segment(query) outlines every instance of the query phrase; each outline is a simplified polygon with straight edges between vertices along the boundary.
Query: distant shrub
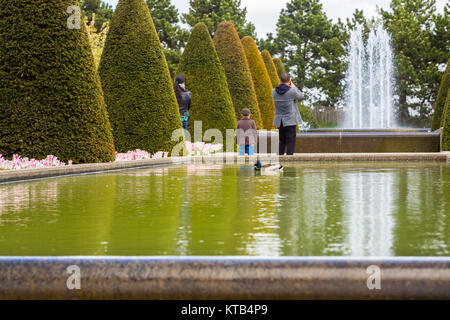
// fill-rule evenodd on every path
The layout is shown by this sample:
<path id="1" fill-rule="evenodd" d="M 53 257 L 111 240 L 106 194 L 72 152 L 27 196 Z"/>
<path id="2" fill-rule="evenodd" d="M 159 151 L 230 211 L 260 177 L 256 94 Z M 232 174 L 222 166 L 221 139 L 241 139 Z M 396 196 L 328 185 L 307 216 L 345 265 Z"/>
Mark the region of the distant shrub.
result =
<path id="1" fill-rule="evenodd" d="M 139 149 L 152 153 L 160 151 L 171 151 L 178 142 L 171 140 L 173 131 L 181 128 L 180 116 L 171 78 L 164 54 L 147 5 L 144 0 L 120 0 L 115 11 L 106 40 L 105 46 L 99 67 L 105 98 L 110 116 L 115 142 L 116 149 L 120 152 Z"/>
<path id="2" fill-rule="evenodd" d="M 224 68 L 229 89 L 235 110 L 237 119 L 240 119 L 241 112 L 243 108 L 249 108 L 253 114 L 252 118 L 255 122 L 258 128 L 262 128 L 262 123 L 254 85 L 243 47 L 238 34 L 232 22 L 221 22 L 214 35 L 214 43 L 222 65 Z"/>
<path id="3" fill-rule="evenodd" d="M 41 159 L 51 154 L 63 161 L 73 160 L 74 163 L 109 162 L 114 161 L 115 153 L 111 128 L 85 25 L 81 23 L 81 29 L 69 29 L 66 22 L 68 18 L 67 10 L 69 6 L 79 4 L 74 0 L 0 0 L 0 154 L 6 157 L 11 157 L 15 154 L 30 158 Z"/>
<path id="4" fill-rule="evenodd" d="M 319 124 L 318 120 L 314 117 L 310 109 L 311 108 L 309 108 L 305 106 L 300 103 L 298 103 L 298 107 L 303 121 L 309 123 L 307 124 L 311 127 L 309 128 L 319 128 Z"/>
<path id="5" fill-rule="evenodd" d="M 277 58 L 273 58 L 273 61 L 277 71 L 279 77 L 282 73 L 285 73 L 286 71 L 284 65 L 281 60 L 282 59 Z"/>
<path id="6" fill-rule="evenodd" d="M 445 151 L 450 151 L 450 89 L 447 94 L 447 97 L 444 111 L 443 116 L 443 127 L 442 146 L 442 150 Z"/>
<path id="7" fill-rule="evenodd" d="M 267 49 L 260 52 L 269 75 L 270 79 L 272 83 L 272 87 L 274 88 L 280 84 L 280 79 L 273 61 L 272 57 Z"/>
<path id="8" fill-rule="evenodd" d="M 447 94 L 450 89 L 450 58 L 447 65 L 447 66 L 443 74 L 435 105 L 434 113 L 432 118 L 432 122 L 431 129 L 436 130 L 440 128 L 443 123 L 443 114 L 446 101 Z"/>
<path id="9" fill-rule="evenodd" d="M 207 27 L 204 23 L 199 23 L 194 26 L 182 56 L 177 74 L 184 74 L 186 77 L 187 87 L 191 92 L 192 96 L 191 117 L 190 124 L 194 121 L 202 121 L 202 125 L 203 131 L 210 129 L 220 129 L 225 136 L 226 129 L 236 129 L 236 115 L 227 82 L 224 69 L 220 61 Z"/>
<path id="10" fill-rule="evenodd" d="M 253 38 L 248 35 L 241 40 L 244 48 L 255 88 L 264 128 L 269 130 L 273 128 L 273 122 L 275 114 L 275 108 L 272 96 L 272 91 L 273 87 L 266 67 Z"/>

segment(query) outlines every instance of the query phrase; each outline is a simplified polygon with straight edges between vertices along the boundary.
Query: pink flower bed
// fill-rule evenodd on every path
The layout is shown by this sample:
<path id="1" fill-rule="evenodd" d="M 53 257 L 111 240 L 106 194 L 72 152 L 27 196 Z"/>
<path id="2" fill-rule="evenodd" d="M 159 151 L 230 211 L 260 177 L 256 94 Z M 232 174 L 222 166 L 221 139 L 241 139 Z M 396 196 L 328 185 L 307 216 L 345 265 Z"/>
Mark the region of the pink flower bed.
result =
<path id="1" fill-rule="evenodd" d="M 66 164 L 62 162 L 52 155 L 48 155 L 46 158 L 42 160 L 30 159 L 26 157 L 22 157 L 18 155 L 14 155 L 11 160 L 4 159 L 2 155 L 0 155 L 0 169 L 6 170 L 11 169 L 17 170 L 20 169 L 32 169 L 52 167 L 56 167 L 65 166 Z M 69 165 L 72 165 L 71 161 L 69 161 Z"/>
<path id="2" fill-rule="evenodd" d="M 154 159 L 167 158 L 168 156 L 168 152 L 164 152 L 160 151 L 152 155 L 149 153 L 145 151 L 138 149 L 134 151 L 130 151 L 126 153 L 116 153 L 116 157 L 115 160 L 116 162 L 127 161 L 137 160 Z"/>
<path id="3" fill-rule="evenodd" d="M 15 154 L 11 160 L 7 160 L 0 154 L 0 170 L 36 169 L 40 168 L 57 167 L 65 166 L 66 164 L 58 159 L 54 155 L 49 155 L 43 160 L 30 159 L 26 157 L 22 157 Z M 137 150 L 124 153 L 116 153 L 115 162 L 139 160 L 167 158 L 169 153 L 160 151 L 154 154 L 153 155 L 145 151 L 137 149 Z M 210 155 L 223 150 L 223 144 L 207 144 L 203 142 L 195 142 L 197 143 L 186 142 L 186 146 L 190 156 L 205 155 Z M 70 160 L 67 165 L 72 165 L 72 161 Z"/>
<path id="4" fill-rule="evenodd" d="M 212 154 L 217 153 L 223 150 L 223 145 L 221 144 L 209 144 L 202 142 L 198 142 L 192 143 L 187 141 L 186 143 L 186 147 L 189 152 L 191 156 L 204 155 L 208 155 Z"/>

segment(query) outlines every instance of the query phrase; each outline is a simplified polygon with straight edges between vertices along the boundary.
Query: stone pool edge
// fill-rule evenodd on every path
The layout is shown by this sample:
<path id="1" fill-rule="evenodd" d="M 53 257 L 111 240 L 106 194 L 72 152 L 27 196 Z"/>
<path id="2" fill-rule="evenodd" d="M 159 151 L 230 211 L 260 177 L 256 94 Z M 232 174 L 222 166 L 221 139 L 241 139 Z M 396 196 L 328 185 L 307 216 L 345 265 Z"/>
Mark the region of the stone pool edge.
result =
<path id="1" fill-rule="evenodd" d="M 157 159 L 140 160 L 106 163 L 84 164 L 60 167 L 56 167 L 39 169 L 8 170 L 0 171 L 0 183 L 14 182 L 54 177 L 83 174 L 106 172 L 108 171 L 147 167 L 180 164 L 216 162 L 233 163 L 241 161 L 250 161 L 257 158 L 268 161 L 279 160 L 282 162 L 323 161 L 346 161 L 350 162 L 355 161 L 408 161 L 431 162 L 445 162 L 450 165 L 450 152 L 442 152 L 438 153 L 340 153 L 308 154 L 296 154 L 293 156 L 284 156 L 278 157 L 272 154 L 262 154 L 252 157 L 238 157 L 236 153 L 206 156 L 180 157 Z"/>
<path id="2" fill-rule="evenodd" d="M 167 300 L 196 299 L 254 299 L 258 300 L 271 299 L 450 299 L 450 257 L 401 257 L 369 258 L 327 257 L 194 257 L 91 257 L 0 257 L 0 299 L 162 299 Z M 70 288 L 70 284 L 75 284 L 70 277 L 79 271 L 80 289 Z M 374 279 L 379 271 L 379 281 Z"/>

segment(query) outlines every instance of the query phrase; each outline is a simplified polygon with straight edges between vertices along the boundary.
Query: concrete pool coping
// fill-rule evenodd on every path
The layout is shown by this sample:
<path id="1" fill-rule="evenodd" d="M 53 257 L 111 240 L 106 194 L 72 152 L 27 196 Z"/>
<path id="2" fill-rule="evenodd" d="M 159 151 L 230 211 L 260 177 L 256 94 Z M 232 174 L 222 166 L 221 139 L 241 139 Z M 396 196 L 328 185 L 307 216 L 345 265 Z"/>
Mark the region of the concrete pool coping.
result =
<path id="1" fill-rule="evenodd" d="M 320 162 L 335 161 L 343 161 L 347 162 L 358 161 L 380 161 L 407 162 L 411 161 L 426 162 L 445 162 L 450 165 L 450 152 L 438 152 L 436 153 L 326 153 L 296 154 L 293 156 L 277 156 L 273 154 L 259 154 L 253 157 L 238 157 L 236 153 L 228 153 L 206 156 L 182 157 L 173 157 L 156 159 L 125 161 L 121 162 L 103 163 L 86 164 L 38 169 L 4 170 L 0 171 L 0 183 L 14 182 L 53 177 L 105 172 L 115 170 L 131 169 L 136 168 L 178 164 L 201 163 L 217 162 L 230 163 L 234 163 L 242 161 L 252 161 L 257 158 L 263 160 L 269 161 L 278 160 L 281 162 L 299 162 L 316 161 Z"/>
<path id="2" fill-rule="evenodd" d="M 450 257 L 397 257 L 375 258 L 323 257 L 235 257 L 0 257 L 0 299 L 169 299 L 173 300 L 186 299 L 385 299 L 450 299 Z M 70 285 L 76 285 L 76 279 L 80 280 L 80 289 L 73 288 L 69 289 Z"/>

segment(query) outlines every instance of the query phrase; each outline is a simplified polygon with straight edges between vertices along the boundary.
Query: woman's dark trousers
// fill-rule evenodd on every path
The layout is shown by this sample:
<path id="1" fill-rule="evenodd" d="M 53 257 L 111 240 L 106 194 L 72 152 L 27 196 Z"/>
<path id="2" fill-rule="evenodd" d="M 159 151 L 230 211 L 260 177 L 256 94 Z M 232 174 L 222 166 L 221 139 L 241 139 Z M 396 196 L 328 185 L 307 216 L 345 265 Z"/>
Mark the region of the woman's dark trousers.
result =
<path id="1" fill-rule="evenodd" d="M 282 122 L 279 128 L 279 155 L 284 155 L 286 148 L 287 150 L 287 155 L 293 155 L 295 150 L 296 142 L 296 126 L 288 126 L 284 127 Z"/>

